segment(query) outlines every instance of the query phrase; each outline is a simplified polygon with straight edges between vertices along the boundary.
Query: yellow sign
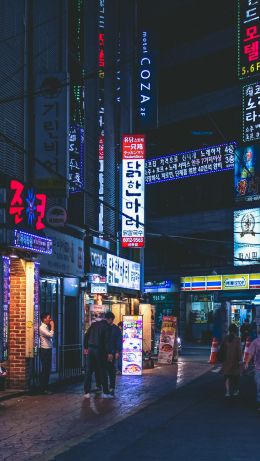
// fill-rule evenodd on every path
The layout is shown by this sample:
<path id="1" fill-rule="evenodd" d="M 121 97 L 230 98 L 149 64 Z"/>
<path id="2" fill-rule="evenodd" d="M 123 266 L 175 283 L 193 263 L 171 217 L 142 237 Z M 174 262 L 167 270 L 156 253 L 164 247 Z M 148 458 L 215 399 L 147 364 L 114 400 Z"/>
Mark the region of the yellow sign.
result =
<path id="1" fill-rule="evenodd" d="M 223 275 L 222 278 L 222 289 L 224 290 L 245 289 L 249 289 L 249 274 L 234 274 L 230 275 Z"/>

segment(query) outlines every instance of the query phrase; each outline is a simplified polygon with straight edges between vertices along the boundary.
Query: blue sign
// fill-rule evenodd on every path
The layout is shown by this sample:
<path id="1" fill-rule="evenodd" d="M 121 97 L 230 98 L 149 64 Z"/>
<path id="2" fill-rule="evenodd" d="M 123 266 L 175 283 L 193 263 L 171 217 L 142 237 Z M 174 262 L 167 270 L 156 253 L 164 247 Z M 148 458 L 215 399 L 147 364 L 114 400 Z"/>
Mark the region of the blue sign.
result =
<path id="1" fill-rule="evenodd" d="M 43 254 L 52 254 L 52 240 L 47 238 L 42 237 L 22 231 L 16 229 L 15 231 L 14 229 L 14 238 L 12 243 L 15 247 L 24 249 Z"/>
<path id="2" fill-rule="evenodd" d="M 236 201 L 254 201 L 260 199 L 260 146 L 257 144 L 252 144 L 247 146 L 242 147 L 235 150 L 234 180 L 235 192 L 235 197 Z"/>

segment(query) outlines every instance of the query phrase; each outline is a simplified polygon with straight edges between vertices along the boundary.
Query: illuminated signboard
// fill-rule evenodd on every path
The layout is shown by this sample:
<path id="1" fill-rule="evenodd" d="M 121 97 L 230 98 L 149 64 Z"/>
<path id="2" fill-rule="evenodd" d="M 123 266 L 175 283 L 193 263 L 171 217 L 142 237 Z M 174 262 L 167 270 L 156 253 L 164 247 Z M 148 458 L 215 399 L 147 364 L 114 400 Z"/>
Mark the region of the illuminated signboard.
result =
<path id="1" fill-rule="evenodd" d="M 260 208 L 253 208 L 255 209 L 238 210 L 234 212 L 234 266 L 240 266 L 256 264 L 260 264 Z"/>
<path id="2" fill-rule="evenodd" d="M 121 258 L 111 254 L 107 254 L 107 282 L 109 286 L 114 286 L 136 290 L 140 290 L 140 264 L 132 261 Z"/>
<path id="3" fill-rule="evenodd" d="M 146 184 L 151 184 L 161 182 L 169 181 L 206 174 L 219 172 L 233 169 L 234 165 L 234 154 L 236 143 L 231 141 L 230 143 L 207 147 L 191 151 L 173 154 L 146 160 L 145 165 L 145 180 Z"/>
<path id="4" fill-rule="evenodd" d="M 123 316 L 123 335 L 122 358 L 122 374 L 131 376 L 138 375 L 142 375 L 142 361 L 143 339 L 143 317 L 140 315 L 136 316 Z"/>
<path id="5" fill-rule="evenodd" d="M 84 148 L 84 129 L 78 125 L 71 125 L 69 132 L 69 193 L 75 193 L 81 191 L 83 187 L 83 170 Z"/>
<path id="6" fill-rule="evenodd" d="M 99 201 L 99 232 L 102 233 L 104 229 L 104 225 L 103 221 L 104 217 L 104 208 L 103 204 L 104 194 L 104 104 L 105 106 L 104 98 L 105 58 L 105 40 L 104 33 L 105 11 L 105 0 L 99 0 L 99 22 L 98 45 L 98 112 L 98 123 L 99 127 L 98 144 L 99 166 L 99 199 L 102 201 Z"/>
<path id="7" fill-rule="evenodd" d="M 249 289 L 260 289 L 260 276 L 259 272 L 254 274 L 236 274 L 208 276 L 184 277 L 181 278 L 181 291 L 207 291 L 226 290 Z"/>
<path id="8" fill-rule="evenodd" d="M 260 83 L 254 83 L 243 87 L 243 141 L 246 142 L 260 139 L 260 87 Z"/>
<path id="9" fill-rule="evenodd" d="M 47 199 L 46 194 L 40 194 L 35 192 L 33 188 L 27 188 L 20 182 L 16 180 L 10 180 L 10 193 L 9 214 L 13 219 L 13 224 L 17 225 L 20 224 L 26 225 L 36 229 L 37 230 L 42 230 L 45 226 L 43 221 L 45 216 L 46 208 L 46 201 Z"/>
<path id="10" fill-rule="evenodd" d="M 260 15 L 260 4 L 259 0 L 239 0 L 238 3 L 238 77 L 242 79 L 248 77 L 256 76 L 260 71 L 260 21 L 259 23 Z"/>
<path id="11" fill-rule="evenodd" d="M 138 89 L 137 93 L 138 99 L 138 107 L 139 123 L 141 130 L 151 124 L 156 125 L 157 117 L 157 108 L 156 85 L 155 79 L 154 56 L 152 53 L 151 38 L 151 33 L 143 30 L 140 35 L 140 51 L 139 58 L 138 81 Z"/>
<path id="12" fill-rule="evenodd" d="M 122 236 L 122 247 L 144 247 L 144 205 L 145 183 L 145 135 L 123 135 L 122 152 Z"/>
<path id="13" fill-rule="evenodd" d="M 2 256 L 0 259 L 0 278 L 1 282 L 0 287 L 0 361 L 5 361 L 8 357 L 8 349 L 9 327 L 9 321 L 10 299 L 10 258 Z"/>
<path id="14" fill-rule="evenodd" d="M 236 201 L 254 201 L 260 199 L 260 146 L 256 144 L 252 144 L 244 147 L 239 148 L 235 150 L 234 184 L 235 188 L 235 197 Z"/>
<path id="15" fill-rule="evenodd" d="M 156 292 L 154 293 L 165 292 L 173 292 L 175 289 L 172 281 L 148 281 L 150 282 L 146 282 L 144 286 L 144 292 L 149 293 Z"/>
<path id="16" fill-rule="evenodd" d="M 34 264 L 34 354 L 37 355 L 37 353 L 39 346 L 39 328 L 40 320 L 39 316 L 40 308 L 40 263 L 36 262 Z"/>
<path id="17" fill-rule="evenodd" d="M 43 254 L 52 254 L 52 240 L 47 238 L 45 238 L 32 234 L 18 230 L 14 230 L 14 236 L 12 244 L 14 247 L 25 249 Z"/>

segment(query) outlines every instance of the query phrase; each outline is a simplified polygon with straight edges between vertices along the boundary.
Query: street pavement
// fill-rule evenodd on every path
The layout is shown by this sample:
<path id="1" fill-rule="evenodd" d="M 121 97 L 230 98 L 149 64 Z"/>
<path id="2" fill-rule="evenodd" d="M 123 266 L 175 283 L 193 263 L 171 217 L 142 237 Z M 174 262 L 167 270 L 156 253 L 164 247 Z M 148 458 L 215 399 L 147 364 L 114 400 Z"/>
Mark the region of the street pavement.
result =
<path id="1" fill-rule="evenodd" d="M 119 377 L 117 395 L 113 400 L 103 400 L 97 397 L 86 400 L 82 398 L 82 384 L 69 385 L 49 396 L 26 396 L 3 402 L 0 406 L 0 461 L 23 461 L 27 460 L 50 461 L 112 460 L 117 461 L 144 460 L 209 461 L 251 461 L 259 459 L 260 447 L 259 431 L 260 427 L 260 414 L 256 413 L 254 406 L 254 390 L 252 377 L 246 376 L 242 378 L 241 397 L 228 400 L 224 398 L 223 377 L 208 365 L 204 351 L 190 354 L 184 351 L 177 366 L 159 366 L 151 370 L 145 370 L 143 377 Z"/>

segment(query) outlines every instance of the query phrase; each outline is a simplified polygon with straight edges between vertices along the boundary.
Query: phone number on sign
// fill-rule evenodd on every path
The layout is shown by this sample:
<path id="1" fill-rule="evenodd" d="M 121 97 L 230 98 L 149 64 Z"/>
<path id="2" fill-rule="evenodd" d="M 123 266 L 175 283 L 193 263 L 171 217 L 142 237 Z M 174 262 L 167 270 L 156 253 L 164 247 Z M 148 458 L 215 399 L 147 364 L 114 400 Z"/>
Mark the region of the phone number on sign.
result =
<path id="1" fill-rule="evenodd" d="M 136 247 L 142 247 L 144 244 L 144 238 L 142 237 L 123 237 L 122 240 L 122 246 L 125 247 L 131 246 Z"/>

